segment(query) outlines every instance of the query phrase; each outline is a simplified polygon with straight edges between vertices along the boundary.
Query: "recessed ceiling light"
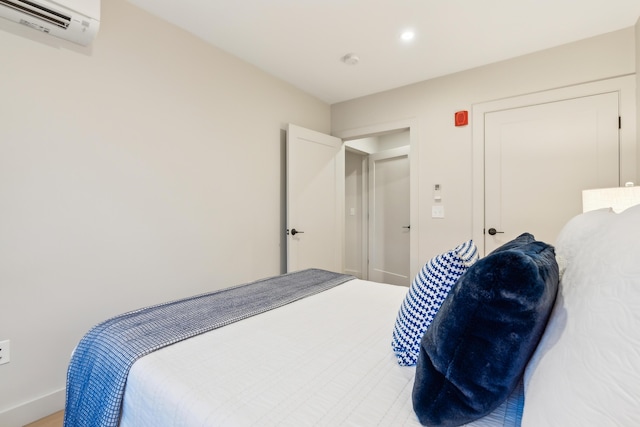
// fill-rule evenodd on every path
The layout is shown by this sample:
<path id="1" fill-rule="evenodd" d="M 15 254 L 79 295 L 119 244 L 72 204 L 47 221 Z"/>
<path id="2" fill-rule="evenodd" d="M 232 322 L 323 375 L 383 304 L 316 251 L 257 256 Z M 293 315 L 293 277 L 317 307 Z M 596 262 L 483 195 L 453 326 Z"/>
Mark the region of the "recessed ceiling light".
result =
<path id="1" fill-rule="evenodd" d="M 413 40 L 415 37 L 415 32 L 412 30 L 406 30 L 402 32 L 400 37 L 404 42 L 408 42 Z"/>

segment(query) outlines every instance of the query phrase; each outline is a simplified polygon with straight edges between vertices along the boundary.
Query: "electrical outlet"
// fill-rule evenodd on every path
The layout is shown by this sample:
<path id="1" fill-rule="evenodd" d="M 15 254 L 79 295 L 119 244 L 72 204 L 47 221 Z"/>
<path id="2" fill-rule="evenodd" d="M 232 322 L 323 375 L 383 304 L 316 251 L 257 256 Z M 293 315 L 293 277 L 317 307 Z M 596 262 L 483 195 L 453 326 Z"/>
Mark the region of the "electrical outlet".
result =
<path id="1" fill-rule="evenodd" d="M 5 364 L 10 362 L 10 343 L 9 339 L 4 341 L 0 341 L 0 365 Z"/>

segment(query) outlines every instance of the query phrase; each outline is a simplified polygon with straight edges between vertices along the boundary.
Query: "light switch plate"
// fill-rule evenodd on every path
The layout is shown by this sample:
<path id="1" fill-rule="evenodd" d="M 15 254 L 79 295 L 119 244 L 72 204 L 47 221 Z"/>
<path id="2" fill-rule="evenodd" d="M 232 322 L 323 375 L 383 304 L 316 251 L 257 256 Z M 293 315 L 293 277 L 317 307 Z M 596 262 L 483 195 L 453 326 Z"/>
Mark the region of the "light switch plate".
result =
<path id="1" fill-rule="evenodd" d="M 444 206 L 440 205 L 434 205 L 436 206 L 432 206 L 432 218 L 444 218 L 445 215 L 444 210 Z"/>
<path id="2" fill-rule="evenodd" d="M 0 365 L 5 364 L 10 362 L 10 341 L 8 340 L 3 340 L 5 341 L 0 341 Z"/>

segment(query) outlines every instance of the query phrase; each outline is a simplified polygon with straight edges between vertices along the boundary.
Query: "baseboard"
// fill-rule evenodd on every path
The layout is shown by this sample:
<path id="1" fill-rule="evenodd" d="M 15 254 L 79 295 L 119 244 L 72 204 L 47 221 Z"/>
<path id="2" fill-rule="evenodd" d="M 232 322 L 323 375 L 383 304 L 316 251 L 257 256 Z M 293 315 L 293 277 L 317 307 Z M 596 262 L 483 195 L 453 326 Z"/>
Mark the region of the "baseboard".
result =
<path id="1" fill-rule="evenodd" d="M 0 426 L 7 427 L 20 427 L 40 419 L 58 411 L 64 409 L 65 397 L 65 390 L 64 388 L 34 400 L 4 411 L 0 413 Z"/>

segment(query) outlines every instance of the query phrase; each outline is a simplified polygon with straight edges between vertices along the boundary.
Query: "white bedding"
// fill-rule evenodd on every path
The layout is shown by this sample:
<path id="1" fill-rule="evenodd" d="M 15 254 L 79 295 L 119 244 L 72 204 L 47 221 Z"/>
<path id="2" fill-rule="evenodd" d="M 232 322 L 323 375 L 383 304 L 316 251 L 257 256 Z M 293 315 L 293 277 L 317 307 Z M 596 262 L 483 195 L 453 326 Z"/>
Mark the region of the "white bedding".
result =
<path id="1" fill-rule="evenodd" d="M 335 288 L 268 312 L 178 343 L 155 352 L 137 361 L 130 371 L 124 397 L 121 427 L 212 426 L 420 426 L 412 408 L 411 395 L 415 368 L 398 366 L 390 345 L 394 323 L 407 288 L 359 280 L 352 280 Z M 489 416 L 470 425 L 477 427 L 502 426 L 505 409 L 504 404 Z"/>
<path id="2" fill-rule="evenodd" d="M 522 427 L 560 426 L 567 427 L 598 426 L 635 427 L 640 425 L 640 204 L 618 214 L 609 209 L 594 210 L 575 217 L 567 223 L 559 235 L 556 244 L 558 258 L 566 260 L 566 269 L 562 278 L 559 295 L 545 334 L 525 373 L 526 404 L 522 421 Z"/>

